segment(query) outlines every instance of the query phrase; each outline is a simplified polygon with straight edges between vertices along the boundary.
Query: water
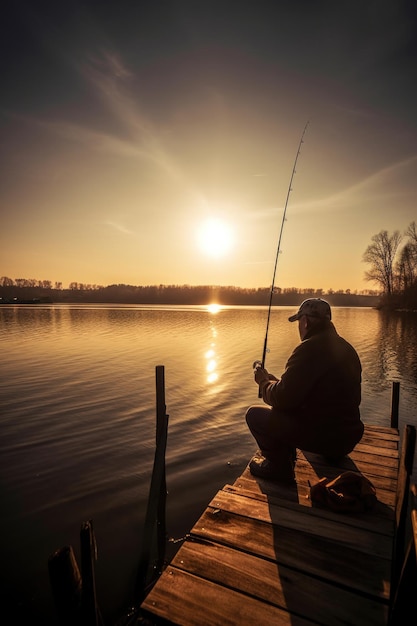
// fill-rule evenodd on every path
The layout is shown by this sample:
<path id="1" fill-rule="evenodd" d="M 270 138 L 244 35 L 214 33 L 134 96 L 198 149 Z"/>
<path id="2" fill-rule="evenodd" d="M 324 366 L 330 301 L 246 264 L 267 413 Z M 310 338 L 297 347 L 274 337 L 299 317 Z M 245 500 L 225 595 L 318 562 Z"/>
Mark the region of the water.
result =
<path id="1" fill-rule="evenodd" d="M 266 308 L 230 307 L 215 311 L 202 307 L 168 307 L 51 305 L 26 307 L 0 307 L 0 328 L 2 375 L 0 384 L 1 428 L 1 504 L 2 603 L 15 614 L 10 623 L 33 619 L 46 625 L 55 623 L 47 566 L 48 556 L 63 545 L 72 545 L 79 560 L 79 532 L 82 521 L 93 520 L 98 546 L 96 580 L 98 601 L 106 623 L 111 624 L 132 601 L 154 454 L 155 436 L 155 365 L 164 365 L 167 411 L 170 415 L 167 454 L 167 530 L 173 541 L 185 536 L 218 489 L 238 477 L 256 447 L 245 425 L 244 415 L 248 405 L 259 402 L 252 374 L 252 362 L 261 357 L 267 313 Z M 364 422 L 389 425 L 392 381 L 400 381 L 400 429 L 406 423 L 417 424 L 417 320 L 415 315 L 387 315 L 369 308 L 334 308 L 333 315 L 337 330 L 356 347 L 363 364 L 363 390 L 362 415 Z M 288 324 L 287 317 L 295 308 L 280 307 L 272 310 L 266 366 L 279 376 L 291 351 L 299 343 L 297 324 Z M 179 543 L 168 544 L 172 551 Z"/>

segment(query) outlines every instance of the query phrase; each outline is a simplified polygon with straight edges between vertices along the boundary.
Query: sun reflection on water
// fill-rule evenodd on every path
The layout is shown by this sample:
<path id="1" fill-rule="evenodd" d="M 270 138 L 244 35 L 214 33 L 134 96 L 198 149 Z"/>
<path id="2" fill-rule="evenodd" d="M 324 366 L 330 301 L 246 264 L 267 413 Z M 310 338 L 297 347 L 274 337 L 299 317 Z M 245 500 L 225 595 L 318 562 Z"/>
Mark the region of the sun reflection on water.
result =
<path id="1" fill-rule="evenodd" d="M 219 313 L 218 312 L 221 310 L 222 306 L 216 303 L 212 303 L 208 305 L 207 306 L 207 311 L 213 314 Z"/>
<path id="2" fill-rule="evenodd" d="M 210 320 L 210 325 L 212 341 L 209 348 L 204 355 L 206 360 L 207 360 L 206 367 L 207 376 L 206 381 L 209 385 L 215 383 L 218 379 L 217 367 L 216 352 L 215 348 L 216 346 L 215 340 L 217 336 L 217 331 L 214 325 L 213 319 Z M 222 307 L 215 303 L 213 303 L 207 306 L 207 311 L 212 314 L 216 314 L 220 311 Z"/>

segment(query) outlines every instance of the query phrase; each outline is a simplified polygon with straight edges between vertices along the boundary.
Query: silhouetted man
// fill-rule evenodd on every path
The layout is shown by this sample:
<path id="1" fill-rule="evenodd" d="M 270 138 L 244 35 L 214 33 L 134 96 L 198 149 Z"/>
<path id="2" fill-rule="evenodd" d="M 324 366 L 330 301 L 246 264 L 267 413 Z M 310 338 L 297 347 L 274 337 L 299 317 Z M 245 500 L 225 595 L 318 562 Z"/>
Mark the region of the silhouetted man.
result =
<path id="1" fill-rule="evenodd" d="M 331 320 L 331 308 L 327 301 L 318 298 L 304 300 L 297 313 L 288 318 L 291 323 L 297 320 L 301 342 L 295 349 L 289 358 L 282 376 L 278 379 L 260 366 L 256 367 L 254 377 L 266 406 L 252 406 L 247 410 L 246 419 L 249 428 L 258 443 L 262 456 L 254 458 L 250 464 L 250 472 L 256 476 L 288 483 L 294 479 L 294 464 L 296 456 L 296 448 L 324 455 L 329 461 L 335 461 L 352 451 L 363 435 L 364 426 L 360 418 L 359 406 L 361 401 L 361 363 L 355 349 L 338 334 Z"/>

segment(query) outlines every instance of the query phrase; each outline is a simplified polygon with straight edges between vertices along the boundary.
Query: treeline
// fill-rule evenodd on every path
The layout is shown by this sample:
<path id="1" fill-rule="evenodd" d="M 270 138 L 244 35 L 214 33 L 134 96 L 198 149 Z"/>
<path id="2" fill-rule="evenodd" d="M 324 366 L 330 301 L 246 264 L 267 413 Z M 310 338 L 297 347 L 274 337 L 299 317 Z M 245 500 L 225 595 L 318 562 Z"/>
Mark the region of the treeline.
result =
<path id="1" fill-rule="evenodd" d="M 385 229 L 372 237 L 372 243 L 367 247 L 362 260 L 370 265 L 369 269 L 365 272 L 365 279 L 377 284 L 382 288 L 382 296 L 380 306 L 389 309 L 401 309 L 417 311 L 417 227 L 416 222 L 411 222 L 403 235 L 399 231 L 389 234 Z M 405 244 L 401 245 L 405 238 Z"/>
<path id="2" fill-rule="evenodd" d="M 3 303 L 10 303 L 22 301 L 31 301 L 65 303 L 97 303 L 183 305 L 202 305 L 214 302 L 224 305 L 252 305 L 261 306 L 269 304 L 270 288 L 242 288 L 231 286 L 222 286 L 204 285 L 200 286 L 182 285 L 164 285 L 138 286 L 118 284 L 106 286 L 90 285 L 72 282 L 68 289 L 63 289 L 60 283 L 52 285 L 51 281 L 28 279 L 13 280 L 3 276 L 0 280 L 0 298 Z M 285 288 L 275 287 L 273 297 L 273 305 L 297 305 L 304 299 L 310 297 L 324 297 L 332 304 L 338 306 L 377 306 L 380 293 L 369 290 L 360 292 L 326 290 L 311 288 Z"/>

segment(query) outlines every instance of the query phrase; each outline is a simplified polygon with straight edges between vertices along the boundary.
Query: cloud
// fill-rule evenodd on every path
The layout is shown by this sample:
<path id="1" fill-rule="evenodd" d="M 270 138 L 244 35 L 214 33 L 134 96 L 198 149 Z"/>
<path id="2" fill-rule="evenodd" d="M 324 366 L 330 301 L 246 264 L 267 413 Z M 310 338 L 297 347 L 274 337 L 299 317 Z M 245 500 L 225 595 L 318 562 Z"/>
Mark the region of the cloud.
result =
<path id="1" fill-rule="evenodd" d="M 138 145 L 132 142 L 114 135 L 65 121 L 61 121 L 53 122 L 49 121 L 35 120 L 35 123 L 47 129 L 56 135 L 68 140 L 79 143 L 94 151 L 105 152 L 119 156 L 150 159 L 149 153 Z"/>
<path id="2" fill-rule="evenodd" d="M 117 223 L 111 220 L 106 220 L 104 223 L 119 232 L 124 234 L 131 235 L 135 235 L 136 233 L 119 223 Z"/>
<path id="3" fill-rule="evenodd" d="M 408 196 L 416 198 L 416 184 L 414 174 L 417 157 L 414 155 L 410 157 L 386 166 L 348 187 L 330 196 L 317 198 L 311 201 L 300 203 L 294 203 L 293 210 L 301 210 L 320 209 L 321 211 L 343 209 L 355 204 L 384 199 L 385 201 Z"/>

